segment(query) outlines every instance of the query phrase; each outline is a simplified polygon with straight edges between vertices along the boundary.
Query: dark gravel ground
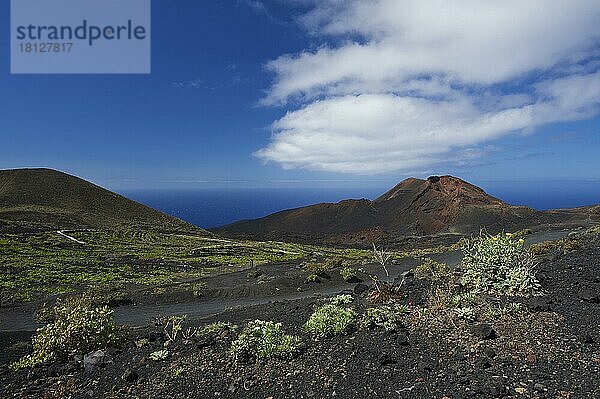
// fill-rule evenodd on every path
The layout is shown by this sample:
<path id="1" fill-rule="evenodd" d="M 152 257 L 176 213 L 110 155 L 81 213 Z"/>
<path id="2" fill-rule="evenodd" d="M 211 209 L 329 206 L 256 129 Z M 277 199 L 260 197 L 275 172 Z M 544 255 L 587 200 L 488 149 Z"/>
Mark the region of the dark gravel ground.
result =
<path id="1" fill-rule="evenodd" d="M 81 362 L 75 361 L 15 372 L 0 367 L 0 398 L 372 398 L 600 398 L 600 239 L 597 234 L 580 238 L 578 249 L 568 253 L 558 252 L 546 254 L 540 264 L 538 274 L 547 295 L 536 298 L 501 298 L 495 306 L 499 308 L 514 302 L 522 304 L 519 311 L 490 314 L 470 323 L 442 317 L 428 317 L 416 310 L 404 319 L 405 327 L 394 333 L 360 328 L 348 335 L 316 340 L 302 331 L 302 326 L 321 299 L 309 298 L 269 303 L 228 310 L 218 315 L 191 323 L 201 325 L 216 321 L 228 321 L 240 325 L 257 318 L 282 322 L 287 333 L 301 335 L 307 347 L 293 360 L 263 360 L 249 364 L 235 362 L 228 351 L 236 332 L 191 338 L 187 341 L 181 339 L 167 347 L 170 355 L 163 361 L 150 360 L 149 354 L 164 347 L 164 337 L 160 328 L 149 327 L 130 329 L 130 342 L 121 350 L 109 350 L 98 368 L 92 371 L 84 371 Z M 432 282 L 408 278 L 403 287 L 408 296 L 400 301 L 416 308 L 424 306 Z M 364 298 L 355 295 L 354 307 L 361 314 L 368 305 Z M 26 345 L 20 343 L 8 348 L 15 353 L 26 351 Z M 149 341 L 139 348 L 133 342 L 144 338 Z"/>

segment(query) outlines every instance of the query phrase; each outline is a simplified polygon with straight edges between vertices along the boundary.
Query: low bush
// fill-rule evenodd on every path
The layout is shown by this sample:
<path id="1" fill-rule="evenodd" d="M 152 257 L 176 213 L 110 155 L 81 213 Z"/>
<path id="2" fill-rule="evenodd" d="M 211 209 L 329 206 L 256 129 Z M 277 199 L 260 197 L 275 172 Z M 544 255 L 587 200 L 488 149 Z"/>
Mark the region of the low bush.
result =
<path id="1" fill-rule="evenodd" d="M 349 282 L 354 282 L 358 281 L 357 275 L 358 275 L 357 271 L 354 269 L 349 267 L 345 267 L 340 270 L 340 274 L 344 281 Z"/>
<path id="2" fill-rule="evenodd" d="M 33 353 L 24 357 L 12 364 L 11 368 L 16 369 L 35 366 L 44 363 L 61 360 L 65 360 L 75 355 L 119 345 L 122 339 L 119 328 L 114 322 L 113 312 L 106 306 L 91 306 L 89 298 L 74 298 L 58 301 L 49 313 L 45 314 L 45 318 L 50 321 L 47 325 L 38 329 L 32 340 L 33 348 Z"/>
<path id="3" fill-rule="evenodd" d="M 477 293 L 487 293 L 503 295 L 530 294 L 540 293 L 540 285 L 535 276 L 535 265 L 533 257 L 523 246 L 523 239 L 514 240 L 511 234 L 500 234 L 492 236 L 483 234 L 466 242 L 462 249 L 464 254 L 462 262 L 463 273 L 461 279 L 462 284 L 468 287 Z"/>
<path id="4" fill-rule="evenodd" d="M 155 351 L 149 354 L 149 358 L 152 360 L 157 361 L 165 360 L 168 356 L 169 354 L 168 350 L 165 349 L 161 350 Z"/>
<path id="5" fill-rule="evenodd" d="M 367 297 L 367 300 L 372 303 L 388 303 L 396 301 L 405 297 L 405 293 L 401 289 L 401 287 L 392 284 L 387 282 L 383 282 L 377 281 L 373 289 L 372 288 Z"/>
<path id="6" fill-rule="evenodd" d="M 352 295 L 346 294 L 341 294 L 336 296 L 329 299 L 329 302 L 334 305 L 338 305 L 349 304 L 353 302 L 353 298 Z"/>
<path id="7" fill-rule="evenodd" d="M 367 313 L 363 316 L 362 325 L 368 328 L 382 328 L 388 332 L 397 331 L 402 325 L 402 315 L 408 312 L 408 308 L 405 306 L 398 306 L 394 307 L 390 306 L 381 306 L 377 307 L 372 307 L 367 309 Z"/>
<path id="8" fill-rule="evenodd" d="M 356 315 L 355 310 L 332 304 L 327 304 L 316 309 L 304 326 L 307 331 L 317 336 L 323 337 L 346 333 L 350 331 L 354 326 Z"/>
<path id="9" fill-rule="evenodd" d="M 243 361 L 275 357 L 282 358 L 289 358 L 299 351 L 302 344 L 301 337 L 284 334 L 281 327 L 281 323 L 277 323 L 270 321 L 255 320 L 249 323 L 244 327 L 239 336 L 231 345 L 231 351 L 237 361 Z"/>
<path id="10" fill-rule="evenodd" d="M 429 258 L 426 258 L 423 263 L 415 268 L 415 277 L 419 279 L 439 280 L 439 279 L 447 277 L 452 273 L 448 265 L 444 263 L 438 262 Z"/>
<path id="11" fill-rule="evenodd" d="M 201 329 L 199 330 L 199 334 L 202 335 L 209 335 L 219 333 L 225 330 L 231 331 L 236 330 L 237 326 L 231 323 L 227 322 L 215 322 L 205 326 Z"/>

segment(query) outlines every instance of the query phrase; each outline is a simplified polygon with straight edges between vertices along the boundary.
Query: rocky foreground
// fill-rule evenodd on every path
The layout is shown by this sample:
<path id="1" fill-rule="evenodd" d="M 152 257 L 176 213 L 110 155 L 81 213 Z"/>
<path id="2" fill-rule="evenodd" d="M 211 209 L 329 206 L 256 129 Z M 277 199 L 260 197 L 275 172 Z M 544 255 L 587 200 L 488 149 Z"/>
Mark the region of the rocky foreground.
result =
<path id="1" fill-rule="evenodd" d="M 317 338 L 302 328 L 315 307 L 327 302 L 327 298 L 311 298 L 229 310 L 209 319 L 187 322 L 174 340 L 162 324 L 127 331 L 127 340 L 122 348 L 96 351 L 59 363 L 14 372 L 5 365 L 0 368 L 0 398 L 368 398 L 600 398 L 600 233 L 596 230 L 544 248 L 538 258 L 537 274 L 544 295 L 531 297 L 509 296 L 475 298 L 469 306 L 451 309 L 449 293 L 455 288 L 452 276 L 443 278 L 417 278 L 411 272 L 395 284 L 401 288 L 394 305 L 403 308 L 401 321 L 391 330 L 358 322 L 344 334 Z M 215 328 L 203 333 L 195 333 L 195 328 L 219 321 L 242 326 L 254 319 L 280 321 L 285 332 L 302 338 L 302 349 L 291 358 L 236 359 L 229 348 L 241 329 Z M 361 315 L 375 305 L 367 298 L 370 293 L 362 283 L 348 292 L 346 307 Z"/>

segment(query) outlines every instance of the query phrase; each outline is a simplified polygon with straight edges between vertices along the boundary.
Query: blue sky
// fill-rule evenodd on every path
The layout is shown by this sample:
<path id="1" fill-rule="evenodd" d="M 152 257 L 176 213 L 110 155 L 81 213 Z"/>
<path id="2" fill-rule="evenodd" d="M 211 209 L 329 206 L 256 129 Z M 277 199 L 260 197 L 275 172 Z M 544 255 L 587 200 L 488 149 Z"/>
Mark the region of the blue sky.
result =
<path id="1" fill-rule="evenodd" d="M 2 31 L 0 69 L 0 168 L 43 166 L 67 171 L 114 189 L 202 187 L 223 184 L 239 186 L 387 186 L 411 175 L 453 174 L 475 182 L 495 180 L 600 180 L 600 39 L 598 2 L 583 2 L 566 12 L 557 7 L 541 10 L 509 1 L 505 9 L 481 11 L 482 25 L 471 24 L 467 9 L 419 9 L 418 2 L 376 1 L 368 3 L 349 0 L 343 9 L 334 1 L 152 1 L 152 73 L 148 75 L 11 75 L 9 57 L 9 1 L 0 2 Z M 544 30 L 548 20 L 558 33 L 556 38 Z M 439 41 L 440 36 L 455 38 L 455 42 Z M 417 27 L 411 12 L 423 19 Z M 515 25 L 508 31 L 503 17 Z M 523 41 L 534 49 L 520 48 Z"/>

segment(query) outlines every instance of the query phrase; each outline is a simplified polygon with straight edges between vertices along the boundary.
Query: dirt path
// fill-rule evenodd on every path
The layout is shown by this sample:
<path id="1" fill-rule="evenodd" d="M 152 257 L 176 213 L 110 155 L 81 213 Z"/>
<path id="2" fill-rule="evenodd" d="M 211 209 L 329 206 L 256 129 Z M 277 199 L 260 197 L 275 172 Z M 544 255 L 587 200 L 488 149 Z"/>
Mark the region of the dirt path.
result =
<path id="1" fill-rule="evenodd" d="M 349 284 L 343 281 L 337 271 L 332 271 L 330 279 L 326 279 L 320 284 L 303 284 L 307 273 L 292 263 L 283 263 L 258 267 L 271 279 L 266 282 L 249 279 L 245 270 L 212 276 L 204 280 L 209 287 L 204 297 L 171 301 L 167 298 L 153 302 L 153 298 L 136 298 L 135 304 L 122 306 L 114 308 L 115 318 L 118 323 L 134 326 L 148 325 L 156 317 L 171 315 L 186 314 L 192 319 L 203 318 L 220 313 L 229 308 L 243 307 L 279 301 L 295 300 L 317 296 L 327 296 L 353 288 L 355 284 Z M 39 326 L 33 319 L 34 306 L 30 304 L 24 304 L 0 309 L 0 335 L 8 332 L 33 331 Z M 543 241 L 560 239 L 568 235 L 569 230 L 539 232 L 526 237 L 526 246 Z M 388 266 L 392 280 L 417 265 L 420 261 L 410 258 L 406 258 Z M 453 267 L 460 263 L 463 254 L 459 251 L 448 252 L 428 256 Z M 363 267 L 370 273 L 375 273 L 381 278 L 386 278 L 380 265 L 372 264 Z"/>
<path id="2" fill-rule="evenodd" d="M 79 244 L 85 245 L 85 242 L 79 240 L 71 236 L 67 235 L 64 231 L 65 230 L 60 230 L 56 233 L 62 236 Z"/>

